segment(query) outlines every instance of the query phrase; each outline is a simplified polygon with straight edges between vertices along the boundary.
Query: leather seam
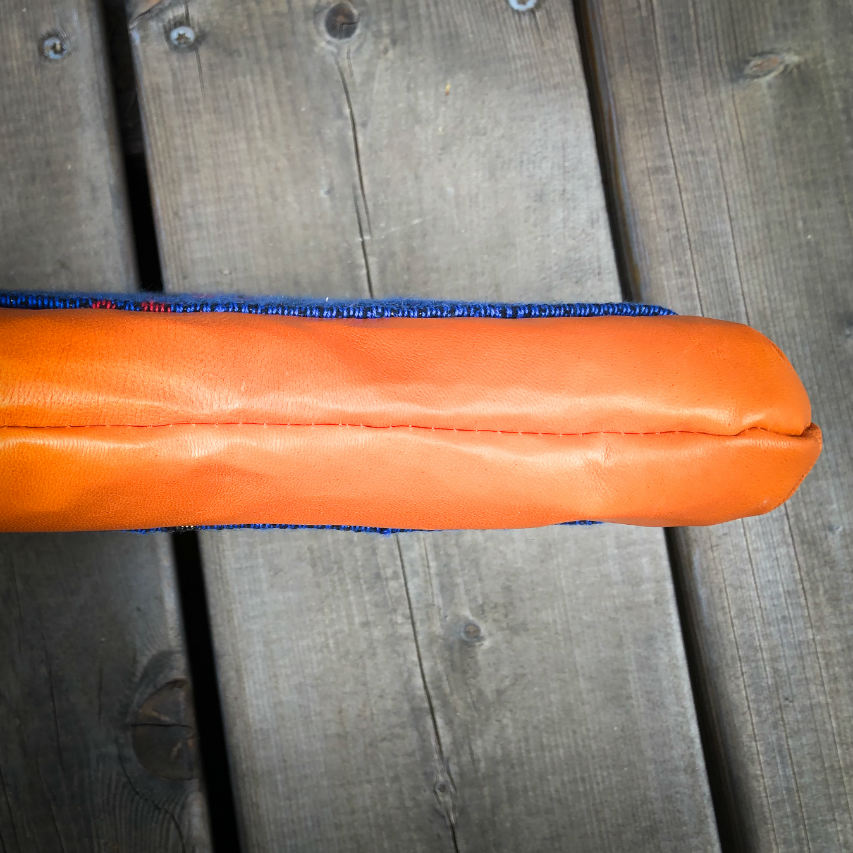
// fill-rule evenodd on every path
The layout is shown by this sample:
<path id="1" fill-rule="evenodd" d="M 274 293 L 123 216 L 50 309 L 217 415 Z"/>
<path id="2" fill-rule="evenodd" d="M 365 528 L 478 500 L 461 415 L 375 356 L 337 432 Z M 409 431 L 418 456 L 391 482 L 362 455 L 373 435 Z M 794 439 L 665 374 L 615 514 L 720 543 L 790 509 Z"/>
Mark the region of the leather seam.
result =
<path id="1" fill-rule="evenodd" d="M 814 424 L 810 424 L 802 433 L 783 433 L 764 427 L 749 427 L 737 433 L 717 433 L 695 430 L 626 431 L 612 430 L 598 430 L 575 432 L 516 430 L 399 424 L 379 425 L 360 423 L 332 422 L 290 422 L 286 423 L 272 422 L 235 421 L 231 422 L 181 422 L 154 424 L 70 424 L 48 425 L 20 425 L 0 424 L 0 429 L 39 430 L 62 429 L 154 429 L 158 428 L 208 426 L 213 427 L 248 426 L 299 428 L 327 428 L 393 430 L 407 429 L 420 431 L 553 437 L 579 437 L 597 435 L 628 435 L 645 436 L 681 434 L 725 438 L 734 438 L 749 432 L 765 432 L 777 437 L 796 438 L 803 437 Z"/>

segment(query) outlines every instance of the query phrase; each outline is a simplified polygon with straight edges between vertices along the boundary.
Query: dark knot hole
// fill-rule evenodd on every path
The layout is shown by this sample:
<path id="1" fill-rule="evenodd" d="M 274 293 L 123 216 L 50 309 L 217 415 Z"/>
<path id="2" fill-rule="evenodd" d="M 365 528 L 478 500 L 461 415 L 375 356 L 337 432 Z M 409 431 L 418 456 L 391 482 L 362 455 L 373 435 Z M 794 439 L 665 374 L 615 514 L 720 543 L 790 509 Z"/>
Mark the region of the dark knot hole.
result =
<path id="1" fill-rule="evenodd" d="M 348 1 L 336 4 L 330 8 L 325 17 L 325 27 L 330 37 L 340 40 L 349 39 L 354 35 L 358 27 L 359 19 L 359 13 Z"/>

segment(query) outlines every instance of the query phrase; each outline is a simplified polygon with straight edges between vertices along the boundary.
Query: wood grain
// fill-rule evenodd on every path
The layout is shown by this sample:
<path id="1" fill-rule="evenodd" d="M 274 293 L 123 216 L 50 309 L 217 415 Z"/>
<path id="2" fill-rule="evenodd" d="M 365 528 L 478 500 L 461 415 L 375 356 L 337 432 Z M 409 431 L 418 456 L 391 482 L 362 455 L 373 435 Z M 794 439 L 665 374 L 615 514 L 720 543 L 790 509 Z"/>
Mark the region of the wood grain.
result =
<path id="1" fill-rule="evenodd" d="M 66 850 L 176 851 L 209 849 L 206 803 L 197 777 L 199 772 L 179 613 L 175 606 L 174 568 L 166 535 L 111 534 L 5 535 L 0 546 L 0 641 L 4 650 L 0 718 L 4 735 L 0 753 L 0 834 L 4 850 L 25 852 Z M 141 715 L 139 707 L 166 685 L 172 685 L 180 702 L 155 699 Z"/>
<path id="2" fill-rule="evenodd" d="M 663 540 L 659 530 L 556 528 L 538 531 L 407 535 L 389 539 L 319 531 L 205 533 L 203 548 L 243 845 L 246 850 L 489 850 L 715 849 L 717 843 Z M 189 4 L 158 4 L 134 20 L 133 33 L 167 287 L 348 296 L 417 294 L 436 297 L 522 299 L 618 299 L 618 289 L 571 9 L 553 3 L 528 16 L 486 1 L 359 5 L 357 29 L 349 40 L 333 40 L 323 29 L 328 6 L 260 2 L 239 10 L 221 0 Z M 194 27 L 197 42 L 187 51 L 170 48 L 167 34 L 177 21 Z"/>
<path id="3" fill-rule="evenodd" d="M 168 851 L 209 849 L 206 806 L 199 779 L 191 698 L 169 538 L 120 534 L 6 535 L 0 538 L 0 727 L 0 848 L 10 853 L 44 851 Z M 0 196 L 0 288 L 133 290 L 136 280 L 127 202 L 119 163 L 101 26 L 94 3 L 35 1 L 6 10 L 0 19 L 0 157 L 3 165 L 3 192 Z M 49 60 L 40 53 L 45 36 L 61 33 L 69 52 L 62 59 Z M 168 696 L 157 692 L 169 684 Z"/>
<path id="4" fill-rule="evenodd" d="M 112 110 L 112 101 L 103 38 L 96 5 L 85 0 L 38 0 L 7 11 L 0 23 L 0 71 L 4 83 L 0 97 L 0 154 L 3 164 L 3 198 L 0 207 L 0 237 L 3 247 L 2 287 L 25 289 L 123 289 L 135 287 L 136 271 Z M 42 43 L 53 35 L 59 35 L 68 55 L 52 61 L 43 56 Z"/>
<path id="5" fill-rule="evenodd" d="M 853 699 L 853 627 L 849 616 L 853 595 L 851 517 L 853 513 L 853 410 L 850 399 L 853 241 L 850 228 L 853 185 L 853 76 L 850 48 L 853 20 L 848 7 L 826 0 L 803 4 L 787 0 L 705 3 L 593 0 L 587 3 L 602 111 L 632 285 L 642 298 L 665 302 L 677 310 L 750 323 L 773 338 L 792 359 L 813 399 L 814 417 L 826 434 L 824 455 L 793 500 L 768 516 L 706 529 L 686 529 L 676 533 L 677 548 L 713 755 L 717 797 L 733 850 L 840 850 L 853 848 L 853 718 L 849 712 Z"/>

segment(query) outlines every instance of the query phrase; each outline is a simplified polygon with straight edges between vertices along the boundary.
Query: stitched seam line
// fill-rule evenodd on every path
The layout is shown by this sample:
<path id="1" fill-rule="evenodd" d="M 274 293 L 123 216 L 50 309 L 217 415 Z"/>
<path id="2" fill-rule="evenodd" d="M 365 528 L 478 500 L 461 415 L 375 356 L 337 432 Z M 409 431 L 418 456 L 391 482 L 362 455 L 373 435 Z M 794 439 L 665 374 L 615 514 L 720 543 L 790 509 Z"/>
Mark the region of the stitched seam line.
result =
<path id="1" fill-rule="evenodd" d="M 727 438 L 737 437 L 747 432 L 759 431 L 782 437 L 801 437 L 806 433 L 783 433 L 763 427 L 749 427 L 737 433 L 717 433 L 695 430 L 628 431 L 608 430 L 598 430 L 579 432 L 532 431 L 401 424 L 377 425 L 360 423 L 328 422 L 293 422 L 287 423 L 240 421 L 227 422 L 179 422 L 160 424 L 71 424 L 49 425 L 0 425 L 0 429 L 43 430 L 48 429 L 106 429 L 110 428 L 149 429 L 190 426 L 247 426 L 305 428 L 332 428 L 386 430 L 397 430 L 402 429 L 437 432 L 475 433 L 506 435 L 520 435 L 554 437 L 578 437 L 594 435 L 631 435 L 644 436 L 680 434 Z"/>

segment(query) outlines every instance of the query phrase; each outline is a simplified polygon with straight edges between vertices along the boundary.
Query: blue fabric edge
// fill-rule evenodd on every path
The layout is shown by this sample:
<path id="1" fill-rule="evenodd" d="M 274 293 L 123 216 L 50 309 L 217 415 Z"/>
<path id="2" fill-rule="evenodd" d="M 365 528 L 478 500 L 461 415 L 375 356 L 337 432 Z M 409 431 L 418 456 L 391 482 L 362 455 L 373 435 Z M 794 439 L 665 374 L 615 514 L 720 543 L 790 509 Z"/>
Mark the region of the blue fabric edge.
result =
<path id="1" fill-rule="evenodd" d="M 660 306 L 629 302 L 590 303 L 586 302 L 532 303 L 481 302 L 403 298 L 342 300 L 312 298 L 203 295 L 179 295 L 155 293 L 121 294 L 101 293 L 0 291 L 0 307 L 26 309 L 76 309 L 87 308 L 147 312 L 190 313 L 235 313 L 335 319 L 431 318 L 476 317 L 511 319 L 565 317 L 625 316 L 645 317 L 674 315 L 673 310 Z"/>
<path id="2" fill-rule="evenodd" d="M 164 527 L 149 528 L 126 531 L 140 534 L 157 533 L 172 533 L 245 529 L 267 530 L 272 529 L 300 530 L 304 529 L 315 530 L 330 530 L 346 532 L 367 533 L 382 535 L 386 536 L 401 533 L 422 533 L 449 532 L 445 531 L 414 529 L 404 529 L 349 525 L 306 525 L 262 523 L 252 524 L 234 524 Z M 588 526 L 601 524 L 603 522 L 586 520 L 579 520 L 559 523 L 555 526 Z"/>

